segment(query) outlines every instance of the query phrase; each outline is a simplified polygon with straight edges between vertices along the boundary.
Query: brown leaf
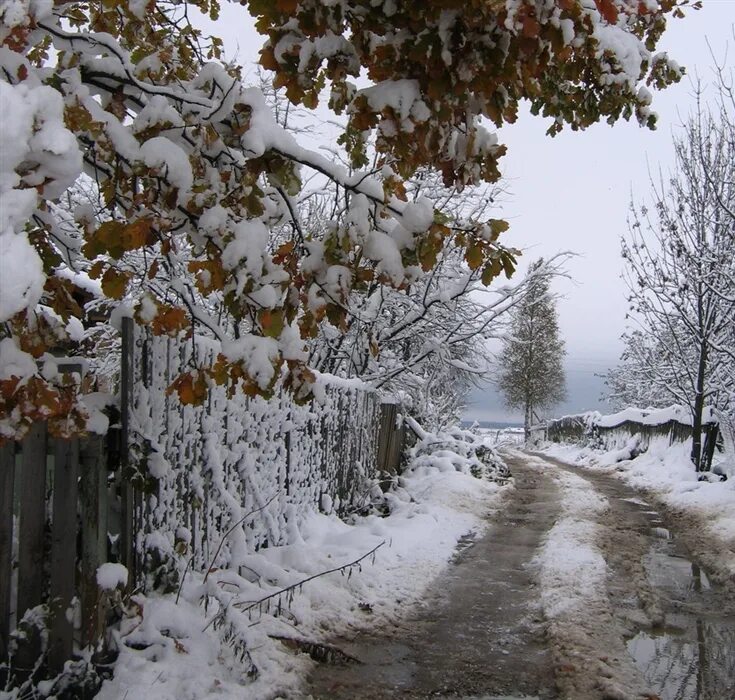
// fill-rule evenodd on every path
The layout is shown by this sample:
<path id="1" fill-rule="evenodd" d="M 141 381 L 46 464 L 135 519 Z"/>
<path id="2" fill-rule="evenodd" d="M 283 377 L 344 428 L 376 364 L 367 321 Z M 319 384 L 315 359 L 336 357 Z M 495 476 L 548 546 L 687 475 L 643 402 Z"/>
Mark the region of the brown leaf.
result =
<path id="1" fill-rule="evenodd" d="M 535 17 L 531 16 L 525 16 L 522 23 L 523 27 L 523 35 L 527 38 L 534 38 L 538 37 L 540 30 L 540 26 L 538 22 Z"/>
<path id="2" fill-rule="evenodd" d="M 600 13 L 609 24 L 616 24 L 618 20 L 618 10 L 613 0 L 595 0 L 598 9 Z"/>
<path id="3" fill-rule="evenodd" d="M 127 286 L 132 273 L 125 271 L 117 271 L 115 268 L 109 267 L 104 274 L 101 281 L 103 293 L 109 298 L 119 300 L 123 298 L 127 290 Z"/>
<path id="4" fill-rule="evenodd" d="M 465 256 L 465 258 L 471 270 L 476 270 L 481 266 L 484 258 L 483 253 L 483 248 L 481 243 L 475 241 L 468 246 Z"/>

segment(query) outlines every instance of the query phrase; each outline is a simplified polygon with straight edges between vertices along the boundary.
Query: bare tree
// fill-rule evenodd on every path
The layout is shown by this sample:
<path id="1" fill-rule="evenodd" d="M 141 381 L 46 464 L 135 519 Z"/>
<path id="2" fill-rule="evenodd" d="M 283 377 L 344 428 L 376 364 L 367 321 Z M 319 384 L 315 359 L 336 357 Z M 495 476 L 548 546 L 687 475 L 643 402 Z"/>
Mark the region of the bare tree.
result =
<path id="1" fill-rule="evenodd" d="M 734 354 L 732 343 L 735 320 L 735 290 L 733 270 L 735 251 L 735 146 L 732 125 L 723 116 L 701 108 L 686 124 L 682 135 L 675 139 L 675 169 L 667 181 L 651 182 L 652 207 L 631 205 L 628 236 L 622 240 L 622 256 L 626 264 L 624 276 L 630 291 L 631 318 L 646 338 L 629 343 L 622 369 L 636 367 L 636 373 L 626 378 L 628 382 L 647 382 L 660 396 L 667 395 L 690 408 L 693 426 L 692 461 L 698 471 L 702 466 L 702 416 L 705 403 L 720 405 L 729 400 L 727 386 L 732 380 Z M 617 380 L 625 376 L 618 371 Z"/>

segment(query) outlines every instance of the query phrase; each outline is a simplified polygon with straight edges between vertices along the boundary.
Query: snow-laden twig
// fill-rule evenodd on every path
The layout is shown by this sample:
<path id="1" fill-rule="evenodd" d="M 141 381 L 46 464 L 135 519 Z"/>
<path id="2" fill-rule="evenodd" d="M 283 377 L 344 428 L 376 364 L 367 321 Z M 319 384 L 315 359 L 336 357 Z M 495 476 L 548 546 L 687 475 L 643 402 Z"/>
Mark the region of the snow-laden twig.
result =
<path id="1" fill-rule="evenodd" d="M 250 517 L 265 509 L 276 497 L 275 493 L 265 504 L 251 511 L 237 521 L 223 534 L 206 570 L 203 583 L 206 583 L 210 573 L 213 569 L 214 563 L 227 537 L 233 533 L 235 529 L 245 522 Z"/>
<path id="2" fill-rule="evenodd" d="M 263 604 L 269 605 L 271 600 L 278 599 L 278 612 L 281 608 L 280 597 L 286 595 L 291 602 L 296 591 L 301 589 L 306 583 L 329 574 L 339 572 L 343 574 L 347 571 L 351 572 L 352 569 L 359 566 L 363 561 L 369 557 L 374 557 L 377 550 L 386 544 L 385 539 L 371 550 L 357 559 L 345 564 L 310 576 L 298 582 L 266 596 L 256 601 L 244 601 L 237 603 L 233 603 L 233 606 L 245 612 L 249 612 L 257 607 L 261 613 Z"/>

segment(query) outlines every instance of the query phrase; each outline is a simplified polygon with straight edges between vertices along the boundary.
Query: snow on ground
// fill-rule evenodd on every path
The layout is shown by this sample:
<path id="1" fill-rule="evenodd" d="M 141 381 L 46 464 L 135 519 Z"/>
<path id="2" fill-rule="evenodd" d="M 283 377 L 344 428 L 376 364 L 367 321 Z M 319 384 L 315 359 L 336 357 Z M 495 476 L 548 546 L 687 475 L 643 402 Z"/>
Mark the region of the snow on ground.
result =
<path id="1" fill-rule="evenodd" d="M 536 569 L 541 605 L 547 624 L 545 636 L 555 671 L 555 680 L 560 696 L 572 700 L 586 700 L 593 697 L 627 700 L 640 696 L 637 691 L 644 683 L 627 652 L 624 643 L 624 629 L 616 618 L 608 586 L 610 574 L 609 534 L 616 523 L 610 520 L 611 504 L 590 481 L 537 457 L 528 455 L 527 463 L 555 482 L 559 493 L 559 516 L 547 535 L 532 564 Z"/>
<path id="2" fill-rule="evenodd" d="M 587 609 L 592 604 L 606 599 L 605 583 L 607 572 L 605 560 L 595 543 L 597 538 L 596 517 L 607 509 L 607 500 L 596 492 L 590 483 L 582 478 L 559 470 L 538 457 L 524 456 L 530 465 L 543 471 L 556 482 L 561 494 L 561 515 L 548 534 L 544 544 L 534 563 L 538 567 L 542 607 L 548 620 L 557 620 L 572 616 L 578 611 Z"/>
<path id="3" fill-rule="evenodd" d="M 202 574 L 187 574 L 178 604 L 173 595 L 138 597 L 138 609 L 124 619 L 117 637 L 121 651 L 112 680 L 106 681 L 98 697 L 102 700 L 151 697 L 161 700 L 203 700 L 207 698 L 252 698 L 259 699 L 299 697 L 298 687 L 311 662 L 306 654 L 297 654 L 272 636 L 325 643 L 333 636 L 396 618 L 418 598 L 451 557 L 458 539 L 470 531 L 484 530 L 487 512 L 499 505 L 501 486 L 461 472 L 445 458 L 433 462 L 425 455 L 401 478 L 399 488 L 386 495 L 391 512 L 389 516 L 368 515 L 348 524 L 335 517 L 314 512 L 287 546 L 267 548 L 251 555 L 247 570 L 212 572 L 205 584 Z M 269 611 L 243 611 L 244 605 L 321 572 L 347 564 L 384 542 L 374 556 L 349 574 L 332 573 L 307 583 L 299 590 L 279 617 L 272 614 L 278 602 L 272 601 Z M 233 639 L 246 639 L 249 656 L 235 643 Z M 258 671 L 257 679 L 247 678 L 251 663 Z M 208 611 L 203 609 L 202 600 L 211 602 Z"/>
<path id="4" fill-rule="evenodd" d="M 603 452 L 576 445 L 547 444 L 542 452 L 571 464 L 613 473 L 633 487 L 653 495 L 674 511 L 692 516 L 714 537 L 723 544 L 722 551 L 726 559 L 719 562 L 731 576 L 735 575 L 735 554 L 732 549 L 735 544 L 735 478 L 720 482 L 700 481 L 689 458 L 690 442 L 668 445 L 668 440 L 652 440 L 647 451 L 630 460 L 631 451 L 626 449 Z"/>

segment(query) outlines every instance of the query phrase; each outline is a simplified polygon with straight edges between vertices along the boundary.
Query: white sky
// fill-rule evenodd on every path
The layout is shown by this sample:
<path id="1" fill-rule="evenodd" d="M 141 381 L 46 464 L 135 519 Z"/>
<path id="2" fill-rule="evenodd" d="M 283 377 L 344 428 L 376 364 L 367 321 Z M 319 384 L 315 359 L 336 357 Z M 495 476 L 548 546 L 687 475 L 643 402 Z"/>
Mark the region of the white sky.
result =
<path id="1" fill-rule="evenodd" d="M 735 0 L 703 0 L 702 11 L 687 10 L 684 20 L 671 20 L 659 47 L 687 68 L 689 76 L 665 91 L 654 93 L 653 107 L 660 117 L 657 131 L 640 128 L 637 123 L 599 124 L 583 132 L 566 131 L 553 138 L 544 135 L 549 121 L 523 113 L 516 124 L 505 127 L 499 132 L 500 141 L 508 145 L 508 154 L 501 162 L 501 170 L 507 179 L 511 194 L 500 213 L 511 222 L 511 230 L 504 238 L 505 243 L 526 250 L 519 274 L 532 259 L 568 250 L 579 255 L 568 266 L 574 282 L 562 281 L 556 287 L 563 297 L 559 302 L 560 326 L 568 348 L 568 401 L 555 411 L 567 413 L 594 408 L 605 409 L 598 401 L 603 382 L 594 376 L 615 364 L 622 348 L 620 337 L 625 325 L 625 289 L 620 278 L 619 238 L 626 230 L 626 216 L 632 192 L 639 197 L 648 195 L 648 170 L 668 169 L 672 162 L 671 134 L 693 107 L 691 77 L 710 78 L 713 64 L 708 43 L 721 63 L 725 58 L 728 41 L 731 47 L 729 66 L 735 53 L 733 26 L 735 19 Z M 244 64 L 255 61 L 262 40 L 254 31 L 247 12 L 240 6 L 225 3 L 220 21 L 210 29 L 224 39 L 227 52 Z M 493 387 L 475 393 L 465 416 L 472 419 L 501 420 L 518 418 L 504 408 Z"/>
<path id="2" fill-rule="evenodd" d="M 667 90 L 654 93 L 653 109 L 660 115 L 656 132 L 640 128 L 637 123 L 599 124 L 584 132 L 566 131 L 552 139 L 545 135 L 546 121 L 525 113 L 516 124 L 500 130 L 500 141 L 508 145 L 508 154 L 501 162 L 501 169 L 509 182 L 512 195 L 504 206 L 504 214 L 512 223 L 504 243 L 527 250 L 521 270 L 533 259 L 568 249 L 580 255 L 567 266 L 575 282 L 561 281 L 555 287 L 563 295 L 558 304 L 561 330 L 567 344 L 567 379 L 569 399 L 553 411 L 558 414 L 605 408 L 598 400 L 604 384 L 595 375 L 615 364 L 622 348 L 620 336 L 625 326 L 626 290 L 620 278 L 619 238 L 626 230 L 626 217 L 632 193 L 637 197 L 647 197 L 649 171 L 668 170 L 673 162 L 672 134 L 694 105 L 691 79 L 698 74 L 705 82 L 711 78 L 713 63 L 707 41 L 720 62 L 725 59 L 728 40 L 731 48 L 728 65 L 733 65 L 735 46 L 732 27 L 735 22 L 735 0 L 705 0 L 701 11 L 687 11 L 685 19 L 671 21 L 659 47 L 687 68 L 688 76 Z M 516 420 L 520 416 L 507 411 L 492 386 L 475 394 L 465 417 L 483 420 Z"/>

